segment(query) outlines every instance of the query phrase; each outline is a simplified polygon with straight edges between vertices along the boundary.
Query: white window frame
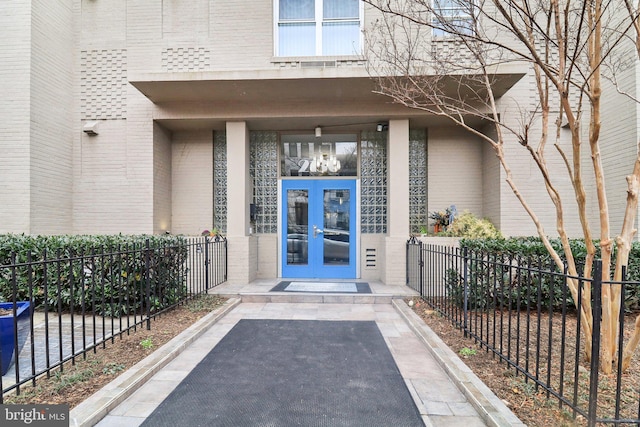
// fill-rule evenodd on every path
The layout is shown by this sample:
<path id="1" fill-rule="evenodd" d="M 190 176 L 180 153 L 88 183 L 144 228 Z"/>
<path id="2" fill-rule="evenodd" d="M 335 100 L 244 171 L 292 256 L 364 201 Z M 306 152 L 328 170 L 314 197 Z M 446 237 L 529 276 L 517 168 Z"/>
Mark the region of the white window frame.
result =
<path id="1" fill-rule="evenodd" d="M 469 13 L 462 7 L 457 6 L 443 7 L 439 7 L 439 3 L 446 3 L 446 0 L 432 0 L 432 4 L 433 10 L 437 10 L 440 17 L 447 21 L 467 21 L 473 24 L 473 15 Z M 437 38 L 443 38 L 452 37 L 452 34 L 442 30 L 434 28 L 432 28 L 432 35 Z M 474 35 L 473 28 L 470 24 L 468 31 L 463 34 Z M 472 1 L 470 1 L 471 7 L 475 7 Z M 436 22 L 435 17 L 432 22 Z M 438 19 L 438 23 L 443 22 Z M 465 26 L 460 28 L 466 28 Z"/>
<path id="2" fill-rule="evenodd" d="M 325 20 L 323 16 L 323 0 L 314 0 L 315 4 L 315 12 L 314 16 L 316 17 L 313 21 L 309 20 L 305 20 L 295 21 L 302 23 L 306 22 L 308 23 L 315 22 L 315 55 L 307 57 L 314 57 L 327 56 L 322 54 L 322 35 L 323 23 L 330 22 L 349 22 L 353 19 L 329 19 Z M 279 0 L 274 0 L 273 18 L 274 52 L 274 57 L 284 57 L 278 52 L 279 46 L 279 24 L 281 23 L 279 17 Z M 349 55 L 328 55 L 331 56 L 361 56 L 364 40 L 363 32 L 364 10 L 364 3 L 359 0 L 359 14 L 358 18 L 359 24 L 359 52 Z"/>

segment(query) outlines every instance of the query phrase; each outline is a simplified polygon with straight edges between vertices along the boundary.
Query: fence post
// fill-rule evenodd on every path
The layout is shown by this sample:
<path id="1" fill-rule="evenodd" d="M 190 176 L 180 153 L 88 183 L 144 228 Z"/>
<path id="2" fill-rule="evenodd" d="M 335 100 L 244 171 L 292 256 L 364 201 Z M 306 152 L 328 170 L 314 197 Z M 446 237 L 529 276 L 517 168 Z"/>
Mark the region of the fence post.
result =
<path id="1" fill-rule="evenodd" d="M 209 267 L 210 263 L 209 256 L 209 249 L 210 241 L 208 236 L 205 236 L 205 250 L 204 254 L 205 260 L 204 265 L 205 263 L 205 290 L 209 290 L 210 281 L 209 278 Z"/>
<path id="2" fill-rule="evenodd" d="M 423 243 L 420 239 L 418 242 L 419 258 L 419 263 L 418 261 L 419 269 L 419 274 L 418 278 L 419 282 L 420 296 L 423 297 L 425 296 L 424 289 L 424 267 L 425 263 L 424 262 Z"/>
<path id="3" fill-rule="evenodd" d="M 410 285 L 410 246 L 413 236 L 408 240 L 407 241 L 405 247 L 405 258 L 406 262 L 405 269 L 405 284 L 406 286 Z"/>
<path id="4" fill-rule="evenodd" d="M 597 404 L 598 386 L 600 343 L 600 337 L 602 301 L 601 295 L 602 281 L 602 264 L 601 260 L 594 261 L 593 280 L 593 297 L 592 310 L 593 318 L 592 341 L 590 372 L 589 409 L 588 410 L 588 427 L 595 427 L 597 416 Z"/>
<path id="5" fill-rule="evenodd" d="M 468 274 L 468 248 L 464 247 L 462 250 L 463 264 L 463 315 L 464 319 L 463 329 L 465 338 L 469 337 L 468 336 Z"/>
<path id="6" fill-rule="evenodd" d="M 146 316 L 147 314 L 146 326 L 147 330 L 151 330 L 151 323 L 150 314 L 151 310 L 150 280 L 150 241 L 148 237 L 146 240 L 145 269 L 146 281 L 146 295 L 147 311 Z"/>
<path id="7" fill-rule="evenodd" d="M 224 265 L 225 263 L 224 270 L 224 281 L 227 281 L 228 277 L 228 241 L 225 237 L 224 240 Z"/>

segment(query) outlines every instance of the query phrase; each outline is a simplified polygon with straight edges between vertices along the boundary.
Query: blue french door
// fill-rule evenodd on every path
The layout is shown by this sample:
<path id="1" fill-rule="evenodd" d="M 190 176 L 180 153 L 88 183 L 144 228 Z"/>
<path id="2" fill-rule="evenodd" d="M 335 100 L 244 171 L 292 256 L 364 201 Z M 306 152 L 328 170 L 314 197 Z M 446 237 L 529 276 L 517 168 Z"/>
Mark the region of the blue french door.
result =
<path id="1" fill-rule="evenodd" d="M 356 278 L 356 187 L 355 180 L 297 180 L 282 180 L 282 276 L 293 278 Z"/>

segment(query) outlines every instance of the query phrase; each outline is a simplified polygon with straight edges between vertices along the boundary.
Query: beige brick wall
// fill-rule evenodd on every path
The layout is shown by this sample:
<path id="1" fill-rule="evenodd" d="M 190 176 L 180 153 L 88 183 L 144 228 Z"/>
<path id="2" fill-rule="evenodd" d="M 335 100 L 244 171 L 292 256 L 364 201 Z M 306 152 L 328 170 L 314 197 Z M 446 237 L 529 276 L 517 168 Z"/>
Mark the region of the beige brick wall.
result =
<path id="1" fill-rule="evenodd" d="M 504 130 L 503 136 L 505 140 L 504 149 L 508 165 L 513 175 L 514 181 L 527 200 L 537 211 L 541 210 L 539 204 L 548 199 L 545 192 L 543 184 L 538 178 L 539 176 L 527 152 L 518 142 L 514 135 Z M 506 235 L 536 235 L 536 230 L 521 204 L 514 195 L 512 190 L 506 181 L 506 173 L 501 167 L 501 178 L 499 182 L 500 202 L 500 211 L 499 222 L 501 231 Z M 498 107 L 502 113 L 501 117 L 507 125 L 514 126 L 515 129 L 519 129 L 522 123 L 521 110 L 533 108 L 535 99 L 531 97 L 531 92 L 534 88 L 531 74 L 524 77 L 502 97 Z M 547 205 L 542 207 L 542 212 L 551 212 L 551 207 Z M 494 134 L 494 129 L 487 129 L 489 133 Z M 532 144 L 538 144 L 535 139 Z"/>
<path id="2" fill-rule="evenodd" d="M 0 46 L 0 86 L 0 118 L 0 177 L 0 200 L 2 204 L 0 211 L 0 232 L 30 232 L 30 101 L 31 89 L 30 85 L 31 49 L 31 2 L 27 0 L 8 0 L 0 2 L 0 24 L 2 39 Z"/>
<path id="3" fill-rule="evenodd" d="M 501 181 L 503 181 L 503 176 L 501 167 L 495 151 L 490 144 L 482 141 L 482 190 L 483 198 L 482 217 L 489 219 L 496 227 L 501 228 L 501 185 Z"/>
<path id="4" fill-rule="evenodd" d="M 210 229 L 213 225 L 213 137 L 211 131 L 184 131 L 173 133 L 172 156 L 172 233 L 177 234 L 195 235 L 199 234 L 205 229 Z"/>
<path id="5" fill-rule="evenodd" d="M 56 234 L 70 232 L 72 228 L 72 138 L 73 88 L 72 84 L 73 54 L 72 47 L 73 33 L 71 0 L 35 1 L 7 1 L 0 4 L 0 20 L 3 42 L 0 48 L 0 78 L 3 82 L 0 93 L 3 100 L 0 110 L 3 124 L 0 128 L 0 195 L 3 205 L 0 215 L 0 232 L 51 233 Z"/>
<path id="6" fill-rule="evenodd" d="M 172 227 L 171 218 L 172 220 L 172 152 L 171 133 L 154 122 L 153 164 L 154 166 L 153 181 L 153 194 L 154 198 L 153 203 L 154 211 L 153 218 L 153 233 L 159 234 L 171 231 Z"/>
<path id="7" fill-rule="evenodd" d="M 627 186 L 625 177 L 631 173 L 637 153 L 639 119 L 640 115 L 638 104 L 629 98 L 619 93 L 606 81 L 603 93 L 603 98 L 601 140 L 601 148 L 604 169 L 607 176 L 607 191 L 610 216 L 611 235 L 614 236 L 620 233 L 626 207 L 626 192 Z M 637 65 L 633 68 L 625 71 L 618 76 L 621 90 L 633 94 L 637 93 L 638 89 L 637 83 L 639 78 Z M 595 194 L 591 193 L 591 197 L 595 198 Z M 598 224 L 594 218 L 594 225 Z"/>
<path id="8" fill-rule="evenodd" d="M 409 124 L 408 120 L 391 120 L 389 126 L 387 158 L 388 159 L 387 178 L 388 191 L 387 202 L 391 208 L 387 212 L 387 229 L 388 235 L 395 237 L 400 236 L 406 236 L 409 231 L 409 210 L 408 206 L 409 194 L 409 174 L 407 165 L 409 160 Z"/>
<path id="9" fill-rule="evenodd" d="M 212 130 L 168 132 L 153 119 L 210 118 L 241 120 L 268 117 L 318 116 L 336 114 L 372 115 L 368 106 L 351 104 L 333 107 L 330 113 L 323 104 L 301 106 L 294 103 L 276 105 L 270 100 L 247 106 L 193 104 L 176 106 L 154 105 L 126 81 L 136 72 L 189 72 L 221 70 L 261 70 L 281 66 L 273 63 L 274 41 L 273 0 L 251 1 L 251 14 L 246 13 L 247 3 L 238 1 L 138 0 L 5 0 L 0 3 L 0 21 L 4 43 L 0 44 L 0 79 L 11 84 L 0 85 L 0 96 L 12 102 L 0 102 L 0 201 L 0 232 L 159 233 L 169 229 L 174 233 L 195 234 L 212 225 Z M 429 207 L 431 211 L 455 204 L 459 211 L 467 210 L 492 219 L 506 234 L 534 234 L 536 230 L 507 185 L 491 148 L 465 131 L 451 126 L 428 128 Z M 635 154 L 640 116 L 636 105 L 606 90 L 603 117 L 603 153 L 606 159 L 613 231 L 619 229 L 624 203 L 624 177 Z M 239 279 L 275 276 L 277 269 L 277 236 L 247 236 L 247 207 L 239 203 L 233 231 L 239 239 L 231 246 Z M 393 261 L 404 257 L 404 219 L 391 229 L 393 236 L 363 235 L 360 248 L 362 278 L 402 283 L 405 267 Z M 511 135 L 507 142 L 507 156 L 517 184 L 544 224 L 548 234 L 555 234 L 555 215 L 539 174 L 528 155 Z M 532 80 L 529 74 L 502 98 L 499 107 L 504 120 L 513 125 L 520 119 L 519 109 L 531 105 Z M 555 180 L 564 195 L 569 229 L 575 235 L 579 230 L 567 176 Z M 81 125 L 90 118 L 100 120 L 100 135 L 91 138 L 81 132 Z M 637 93 L 638 68 L 623 77 L 625 88 Z M 366 268 L 367 248 L 376 250 L 377 267 Z M 245 178 L 234 200 L 246 200 L 250 192 Z M 549 147 L 551 165 L 563 169 L 558 155 Z M 391 218 L 405 217 L 405 212 L 390 211 Z M 337 75 L 351 75 L 355 71 L 341 68 Z M 368 14 L 364 21 L 373 22 L 376 14 Z M 309 76 L 308 70 L 300 70 L 300 77 Z"/>
<path id="10" fill-rule="evenodd" d="M 89 137 L 78 131 L 74 146 L 74 233 L 151 233 L 162 228 L 161 222 L 167 222 L 167 196 L 160 196 L 168 186 L 167 170 L 155 176 L 169 160 L 166 145 L 154 146 L 153 104 L 126 81 L 127 74 L 132 68 L 147 69 L 154 50 L 150 49 L 149 40 L 162 40 L 158 27 L 161 22 L 161 2 L 128 1 L 122 0 L 99 2 L 88 0 L 74 0 L 75 21 L 82 36 L 78 40 L 76 85 L 77 123 L 78 130 L 89 117 L 100 120 L 99 136 Z M 150 20 L 153 10 L 159 18 Z M 156 162 L 161 157 L 164 161 Z"/>
<path id="11" fill-rule="evenodd" d="M 59 234 L 72 232 L 72 157 L 73 135 L 72 131 L 73 115 L 73 74 L 69 72 L 73 66 L 73 50 L 69 49 L 73 42 L 73 17 L 71 0 L 33 0 L 32 6 L 31 97 L 31 130 L 30 134 L 31 150 L 31 199 L 30 208 L 31 222 L 30 233 L 36 234 L 41 233 Z"/>
<path id="12" fill-rule="evenodd" d="M 406 283 L 406 245 L 407 237 L 386 237 L 384 253 L 385 261 L 384 276 L 382 276 L 382 280 L 385 284 L 389 285 L 404 286 Z"/>
<path id="13" fill-rule="evenodd" d="M 228 245 L 228 279 L 229 283 L 249 283 L 257 277 L 258 261 L 258 243 L 255 236 L 237 236 L 229 240 Z"/>
<path id="14" fill-rule="evenodd" d="M 544 226 L 545 234 L 552 236 L 557 235 L 555 209 L 547 193 L 542 176 L 527 150 L 521 146 L 516 137 L 505 131 L 504 136 L 505 141 L 504 150 L 507 163 L 518 190 Z M 565 213 L 565 225 L 568 233 L 576 237 L 580 235 L 580 229 L 572 186 L 561 156 L 553 146 L 555 142 L 555 124 L 551 123 L 549 130 L 549 138 L 545 152 L 546 163 L 550 169 L 553 184 L 560 193 L 563 200 L 563 209 Z M 520 236 L 537 235 L 535 225 L 507 183 L 505 171 L 501 171 L 500 190 L 500 228 L 505 235 Z M 523 124 L 522 108 L 531 108 L 536 99 L 532 92 L 534 88 L 531 72 L 515 85 L 500 101 L 499 110 L 504 111 L 502 119 L 506 125 L 519 129 Z M 538 147 L 541 130 L 540 123 L 534 121 L 530 129 L 529 143 L 534 149 Z M 559 145 L 570 155 L 569 142 L 570 132 L 562 130 Z"/>
<path id="15" fill-rule="evenodd" d="M 130 147 L 131 141 L 128 135 L 128 123 L 123 120 L 109 120 L 100 122 L 100 134 L 93 137 L 82 135 L 75 151 L 74 184 L 74 231 L 78 233 L 130 233 L 151 232 L 152 204 L 146 215 L 140 208 L 144 201 L 142 193 L 146 193 L 152 201 L 153 180 L 151 173 L 146 181 L 135 175 L 135 168 L 128 164 L 145 160 L 140 156 L 134 154 L 134 150 Z M 152 145 L 153 135 L 150 131 L 150 145 Z M 153 126 L 153 122 L 148 122 L 148 126 Z M 150 154 L 147 159 L 153 159 Z M 144 223 L 149 223 L 145 228 Z"/>
<path id="16" fill-rule="evenodd" d="M 273 0 L 258 0 L 251 2 L 251 13 L 247 15 L 247 3 L 230 0 L 221 0 L 216 2 L 211 12 L 211 38 L 213 43 L 212 62 L 213 69 L 262 69 L 272 67 L 270 61 L 273 55 Z M 226 43 L 225 40 L 233 40 L 233 43 Z"/>
<path id="17" fill-rule="evenodd" d="M 454 204 L 459 212 L 468 210 L 479 216 L 483 216 L 483 185 L 482 181 L 483 171 L 482 159 L 483 155 L 483 147 L 481 142 L 459 127 L 437 127 L 429 129 L 427 146 L 428 154 L 428 211 L 443 210 Z"/>
<path id="18" fill-rule="evenodd" d="M 205 39 L 209 37 L 210 23 L 210 7 L 213 8 L 215 2 L 184 0 L 173 0 L 169 1 L 162 1 L 162 34 L 163 38 L 177 37 L 178 38 L 187 38 L 193 41 L 204 38 Z"/>
<path id="19" fill-rule="evenodd" d="M 276 234 L 261 234 L 253 236 L 257 243 L 257 248 L 256 259 L 257 267 L 256 278 L 272 278 L 278 276 L 278 265 L 279 261 L 278 254 L 278 239 Z"/>
<path id="20" fill-rule="evenodd" d="M 83 46 L 95 49 L 112 49 L 125 47 L 127 35 L 128 10 L 132 7 L 133 2 L 125 0 L 96 1 L 92 0 L 74 0 L 79 10 L 76 16 L 77 21 L 77 25 L 81 35 L 80 39 Z"/>

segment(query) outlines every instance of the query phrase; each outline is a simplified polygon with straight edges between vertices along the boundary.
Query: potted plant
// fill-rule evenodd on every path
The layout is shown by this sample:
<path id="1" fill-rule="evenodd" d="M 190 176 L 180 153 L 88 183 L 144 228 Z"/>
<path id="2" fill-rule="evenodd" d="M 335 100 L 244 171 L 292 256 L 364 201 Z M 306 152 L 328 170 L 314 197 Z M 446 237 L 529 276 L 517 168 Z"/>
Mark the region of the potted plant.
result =
<path id="1" fill-rule="evenodd" d="M 202 232 L 201 235 L 202 236 L 210 237 L 214 239 L 214 241 L 218 241 L 222 238 L 223 238 L 222 234 L 218 228 L 215 227 L 210 230 L 207 229 Z"/>
<path id="2" fill-rule="evenodd" d="M 434 233 L 436 234 L 445 229 L 449 224 L 449 214 L 446 209 L 445 211 L 435 211 L 429 214 L 429 218 L 433 220 Z"/>
<path id="3" fill-rule="evenodd" d="M 457 212 L 454 204 L 442 211 L 435 211 L 430 213 L 429 216 L 430 219 L 434 220 L 434 233 L 438 233 L 445 230 L 450 224 L 454 219 Z"/>
<path id="4" fill-rule="evenodd" d="M 21 345 L 26 341 L 26 335 L 29 331 L 29 322 L 31 318 L 30 301 L 20 301 L 15 303 L 15 318 L 14 315 L 14 303 L 10 302 L 4 302 L 0 303 L 0 350 L 1 354 L 0 367 L 1 374 L 5 375 L 9 368 L 14 352 L 18 355 Z M 18 331 L 18 336 L 19 348 L 15 351 L 15 334 L 16 328 Z"/>

